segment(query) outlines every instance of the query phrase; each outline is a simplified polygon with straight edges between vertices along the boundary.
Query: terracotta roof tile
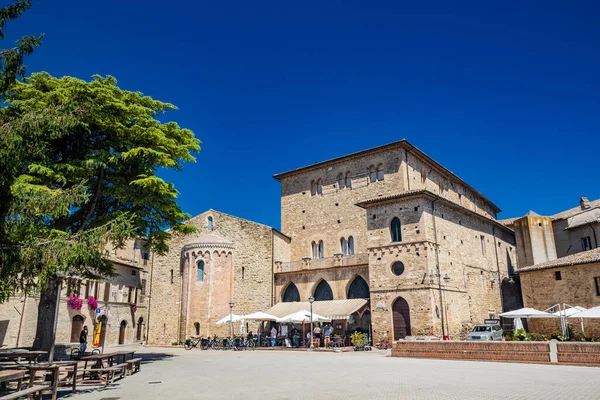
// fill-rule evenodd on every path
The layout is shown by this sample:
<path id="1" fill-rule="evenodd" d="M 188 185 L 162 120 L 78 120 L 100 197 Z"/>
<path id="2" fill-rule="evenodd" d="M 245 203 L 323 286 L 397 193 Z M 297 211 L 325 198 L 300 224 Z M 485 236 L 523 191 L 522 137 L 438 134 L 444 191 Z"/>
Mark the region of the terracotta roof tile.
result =
<path id="1" fill-rule="evenodd" d="M 573 254 L 553 260 L 531 266 L 525 267 L 518 270 L 518 272 L 525 272 L 545 269 L 559 267 L 578 265 L 592 263 L 600 262 L 600 248 L 590 250 Z"/>

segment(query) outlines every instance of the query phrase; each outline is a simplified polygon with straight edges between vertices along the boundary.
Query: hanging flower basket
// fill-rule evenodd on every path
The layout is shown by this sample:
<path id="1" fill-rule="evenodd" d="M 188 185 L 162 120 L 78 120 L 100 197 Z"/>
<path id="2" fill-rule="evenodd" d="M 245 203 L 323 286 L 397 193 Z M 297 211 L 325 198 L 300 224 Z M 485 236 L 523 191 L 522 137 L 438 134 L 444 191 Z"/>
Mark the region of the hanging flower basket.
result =
<path id="1" fill-rule="evenodd" d="M 67 303 L 70 308 L 74 310 L 81 310 L 83 303 L 82 299 L 80 299 L 77 295 L 71 294 L 68 298 Z"/>
<path id="2" fill-rule="evenodd" d="M 87 300 L 89 307 L 94 310 L 98 307 L 98 303 L 96 299 L 92 296 L 89 296 Z"/>
<path id="3" fill-rule="evenodd" d="M 132 311 L 135 312 L 137 311 L 137 305 L 133 303 L 131 303 L 130 306 Z"/>

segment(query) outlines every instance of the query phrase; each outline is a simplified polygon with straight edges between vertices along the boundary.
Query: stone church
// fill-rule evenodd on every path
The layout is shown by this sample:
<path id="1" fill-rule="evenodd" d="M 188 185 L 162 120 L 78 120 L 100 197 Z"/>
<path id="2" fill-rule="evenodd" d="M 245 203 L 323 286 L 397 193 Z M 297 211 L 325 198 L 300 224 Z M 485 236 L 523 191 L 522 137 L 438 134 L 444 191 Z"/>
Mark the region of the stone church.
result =
<path id="1" fill-rule="evenodd" d="M 281 230 L 212 210 L 207 211 L 189 220 L 199 230 L 198 234 L 172 239 L 168 255 L 152 257 L 149 291 L 147 343 L 168 344 L 196 335 L 229 335 L 229 325 L 215 323 L 230 313 L 241 314 L 263 311 L 279 316 L 308 307 L 308 297 L 314 297 L 314 311 L 332 319 L 337 333 L 343 334 L 356 329 L 367 331 L 375 340 L 393 340 L 418 335 L 447 336 L 454 339 L 462 338 L 473 325 L 498 316 L 501 311 L 520 307 L 519 283 L 514 284 L 516 255 L 514 232 L 495 218 L 500 209 L 482 194 L 405 140 L 393 143 L 274 175 L 281 184 Z M 258 329 L 255 323 L 245 327 L 251 330 Z"/>

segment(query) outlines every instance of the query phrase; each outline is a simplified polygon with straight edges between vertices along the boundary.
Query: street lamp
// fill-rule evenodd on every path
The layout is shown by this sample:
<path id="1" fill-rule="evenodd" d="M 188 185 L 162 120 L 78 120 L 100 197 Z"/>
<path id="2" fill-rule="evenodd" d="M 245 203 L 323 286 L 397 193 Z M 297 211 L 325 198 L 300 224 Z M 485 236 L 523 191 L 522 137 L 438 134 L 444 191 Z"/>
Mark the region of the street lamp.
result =
<path id="1" fill-rule="evenodd" d="M 314 329 L 313 328 L 313 316 L 312 305 L 315 299 L 313 296 L 310 296 L 308 300 L 310 304 L 310 337 L 311 339 L 310 344 L 310 348 L 312 351 L 314 342 L 313 333 Z"/>
<path id="2" fill-rule="evenodd" d="M 230 339 L 232 342 L 233 338 L 233 327 L 232 323 L 233 323 L 232 319 L 233 314 L 232 309 L 233 311 L 234 302 L 232 301 L 229 302 L 230 310 Z"/>

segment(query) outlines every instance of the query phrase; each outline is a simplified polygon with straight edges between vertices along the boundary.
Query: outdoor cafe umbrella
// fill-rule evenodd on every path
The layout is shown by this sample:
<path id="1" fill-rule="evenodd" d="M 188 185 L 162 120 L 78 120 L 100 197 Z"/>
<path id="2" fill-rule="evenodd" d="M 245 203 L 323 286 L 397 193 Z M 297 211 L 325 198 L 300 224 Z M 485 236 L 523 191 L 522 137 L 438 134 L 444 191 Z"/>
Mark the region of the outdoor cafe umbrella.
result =
<path id="1" fill-rule="evenodd" d="M 597 306 L 584 311 L 578 312 L 580 313 L 573 314 L 569 317 L 574 318 L 600 318 L 600 306 Z"/>
<path id="2" fill-rule="evenodd" d="M 563 308 L 564 309 L 554 312 L 553 314 L 558 316 L 562 318 L 576 318 L 575 315 L 587 310 L 586 308 L 579 306 L 573 306 L 575 307 L 565 308 L 567 309 Z M 583 319 L 580 319 L 582 334 L 584 334 L 585 335 Z M 566 324 L 566 321 L 563 323 Z"/>
<path id="3" fill-rule="evenodd" d="M 232 315 L 228 315 L 215 323 L 218 325 L 232 322 L 236 322 L 243 321 L 244 317 L 243 315 L 238 315 L 234 314 Z M 229 319 L 232 318 L 231 320 Z"/>
<path id="4" fill-rule="evenodd" d="M 242 316 L 244 320 L 261 321 L 276 321 L 278 317 L 262 312 L 257 312 L 250 314 Z"/>
<path id="5" fill-rule="evenodd" d="M 281 323 L 293 323 L 295 322 L 300 323 L 311 322 L 311 313 L 305 310 L 301 310 L 286 316 L 279 318 L 277 318 L 276 322 Z M 330 319 L 319 315 L 312 312 L 312 322 L 330 322 Z"/>
<path id="6" fill-rule="evenodd" d="M 514 310 L 499 314 L 501 317 L 508 318 L 559 318 L 559 316 L 546 312 L 537 310 L 532 308 L 521 308 L 523 309 Z"/>

